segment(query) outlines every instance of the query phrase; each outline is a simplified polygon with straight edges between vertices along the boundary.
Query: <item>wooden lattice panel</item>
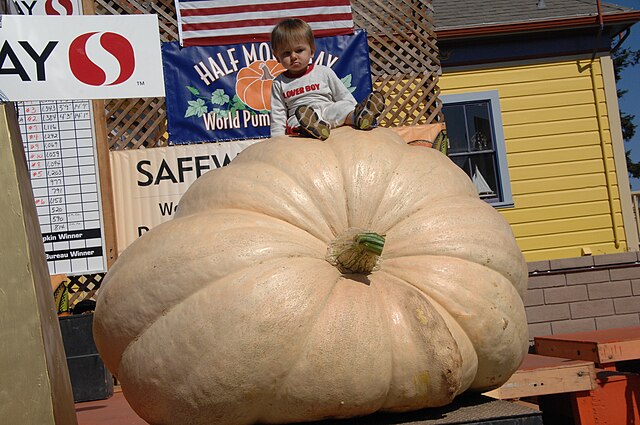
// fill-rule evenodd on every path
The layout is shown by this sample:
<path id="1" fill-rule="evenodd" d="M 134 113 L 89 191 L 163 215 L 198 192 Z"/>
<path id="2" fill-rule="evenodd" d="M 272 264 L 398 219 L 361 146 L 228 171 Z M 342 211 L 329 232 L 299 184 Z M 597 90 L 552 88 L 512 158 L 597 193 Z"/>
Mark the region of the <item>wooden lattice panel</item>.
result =
<path id="1" fill-rule="evenodd" d="M 147 98 L 145 99 L 118 99 L 105 102 L 105 111 L 109 149 L 116 150 L 146 148 L 164 146 L 168 145 L 168 138 L 166 122 L 165 98 Z M 175 10 L 175 4 L 173 0 L 136 1 L 122 0 L 94 0 L 95 15 L 145 14 L 152 13 L 157 14 L 159 22 L 160 40 L 165 42 L 178 40 L 177 20 Z"/>
<path id="2" fill-rule="evenodd" d="M 104 273 L 98 273 L 100 274 L 73 276 L 67 277 L 65 282 L 67 286 L 69 294 L 69 306 L 73 306 L 84 299 L 95 299 L 95 295 L 105 275 Z"/>
<path id="3" fill-rule="evenodd" d="M 167 144 L 166 123 L 166 112 L 164 98 L 145 98 L 143 99 L 121 99 L 111 100 L 105 103 L 105 108 L 108 113 L 107 128 L 109 147 L 113 150 L 133 149 L 163 146 Z"/>
<path id="4" fill-rule="evenodd" d="M 355 25 L 366 30 L 368 34 L 372 77 L 374 87 L 384 93 L 387 100 L 387 109 L 380 123 L 385 126 L 424 124 L 442 121 L 441 108 L 437 100 L 439 93 L 437 85 L 440 67 L 433 20 L 433 10 L 429 0 L 395 0 L 391 2 L 378 0 L 352 0 L 352 6 Z"/>

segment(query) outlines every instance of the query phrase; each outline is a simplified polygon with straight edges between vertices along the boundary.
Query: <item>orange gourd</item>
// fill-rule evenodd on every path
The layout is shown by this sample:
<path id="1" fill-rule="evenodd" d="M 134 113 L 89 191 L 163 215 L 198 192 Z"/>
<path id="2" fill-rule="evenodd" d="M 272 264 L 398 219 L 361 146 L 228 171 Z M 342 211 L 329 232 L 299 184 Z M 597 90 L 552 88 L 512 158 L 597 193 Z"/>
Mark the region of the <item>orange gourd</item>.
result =
<path id="1" fill-rule="evenodd" d="M 285 71 L 284 67 L 275 60 L 271 59 L 266 61 L 259 60 L 252 63 L 238 72 L 236 84 L 236 92 L 238 96 L 243 103 L 251 108 L 259 111 L 271 109 L 270 100 L 273 80 L 276 76 Z"/>

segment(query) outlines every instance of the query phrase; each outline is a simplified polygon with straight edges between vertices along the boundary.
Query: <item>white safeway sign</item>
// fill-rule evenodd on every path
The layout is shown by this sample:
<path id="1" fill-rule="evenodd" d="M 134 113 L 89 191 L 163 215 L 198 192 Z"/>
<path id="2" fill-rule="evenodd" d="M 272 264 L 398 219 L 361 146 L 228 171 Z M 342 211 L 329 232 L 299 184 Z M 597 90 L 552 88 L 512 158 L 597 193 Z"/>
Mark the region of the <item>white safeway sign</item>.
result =
<path id="1" fill-rule="evenodd" d="M 162 223 L 171 219 L 178 208 L 178 204 L 183 194 L 196 179 L 206 172 L 226 165 L 247 147 L 259 141 L 258 139 L 216 143 L 195 144 L 146 149 L 139 149 L 110 152 L 112 183 L 114 190 L 114 205 L 118 250 L 118 254 L 145 232 Z"/>
<path id="2" fill-rule="evenodd" d="M 164 88 L 157 15 L 79 16 L 39 16 L 1 15 L 0 20 L 0 100 L 11 101 L 163 97 Z"/>

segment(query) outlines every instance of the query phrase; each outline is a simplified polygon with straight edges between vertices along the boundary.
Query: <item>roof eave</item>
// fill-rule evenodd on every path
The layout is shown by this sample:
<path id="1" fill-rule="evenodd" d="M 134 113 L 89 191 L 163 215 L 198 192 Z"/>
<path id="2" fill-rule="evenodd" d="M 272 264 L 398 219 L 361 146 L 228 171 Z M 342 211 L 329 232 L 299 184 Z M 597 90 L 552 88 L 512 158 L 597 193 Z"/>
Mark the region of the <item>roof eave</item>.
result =
<path id="1" fill-rule="evenodd" d="M 572 29 L 593 27 L 597 28 L 600 24 L 600 19 L 598 15 L 539 21 L 522 22 L 506 24 L 489 24 L 470 27 L 465 27 L 446 29 L 436 29 L 436 34 L 438 40 L 484 36 L 492 36 L 509 34 L 526 33 L 534 31 L 542 31 Z M 640 11 L 634 11 L 614 14 L 603 15 L 603 25 L 632 25 L 640 21 Z"/>

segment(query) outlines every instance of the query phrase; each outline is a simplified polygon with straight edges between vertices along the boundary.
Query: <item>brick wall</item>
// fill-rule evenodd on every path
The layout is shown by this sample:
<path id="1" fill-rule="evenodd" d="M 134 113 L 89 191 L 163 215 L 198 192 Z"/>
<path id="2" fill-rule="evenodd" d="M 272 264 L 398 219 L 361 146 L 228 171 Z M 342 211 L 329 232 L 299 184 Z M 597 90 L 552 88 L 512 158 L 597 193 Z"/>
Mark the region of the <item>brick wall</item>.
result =
<path id="1" fill-rule="evenodd" d="M 628 252 L 618 254 L 593 256 L 534 262 L 529 263 L 529 281 L 528 290 L 524 301 L 529 325 L 530 339 L 536 336 L 632 326 L 640 325 L 640 252 Z"/>

